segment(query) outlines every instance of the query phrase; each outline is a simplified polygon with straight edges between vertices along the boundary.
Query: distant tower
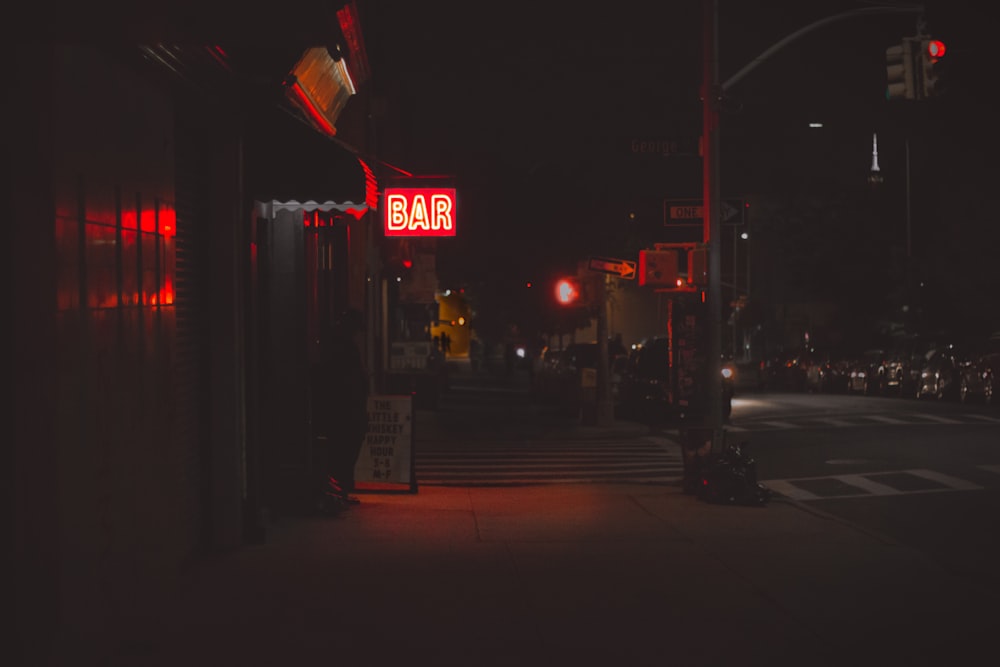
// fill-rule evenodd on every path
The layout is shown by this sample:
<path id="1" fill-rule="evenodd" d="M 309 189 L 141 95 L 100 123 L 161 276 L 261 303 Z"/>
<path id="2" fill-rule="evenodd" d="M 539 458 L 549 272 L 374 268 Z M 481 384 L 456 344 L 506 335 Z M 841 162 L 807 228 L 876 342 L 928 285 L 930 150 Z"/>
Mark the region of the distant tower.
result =
<path id="1" fill-rule="evenodd" d="M 874 188 L 880 185 L 883 181 L 883 180 L 878 163 L 877 142 L 877 134 L 873 133 L 873 146 L 871 170 L 868 179 L 869 184 Z"/>

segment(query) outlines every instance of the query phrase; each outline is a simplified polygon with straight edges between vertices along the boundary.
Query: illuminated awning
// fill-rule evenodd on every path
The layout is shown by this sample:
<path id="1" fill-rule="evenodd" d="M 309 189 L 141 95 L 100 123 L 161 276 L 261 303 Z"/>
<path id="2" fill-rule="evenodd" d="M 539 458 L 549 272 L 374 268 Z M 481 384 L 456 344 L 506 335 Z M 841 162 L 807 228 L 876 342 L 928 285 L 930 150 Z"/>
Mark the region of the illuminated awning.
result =
<path id="1" fill-rule="evenodd" d="M 338 117 L 350 98 L 356 91 L 344 58 L 337 52 L 332 53 L 325 47 L 313 47 L 306 49 L 286 79 L 286 95 L 293 104 L 300 109 L 306 119 L 322 134 L 333 137 L 336 133 L 336 124 Z"/>
<path id="2" fill-rule="evenodd" d="M 273 219 L 280 211 L 298 211 L 309 213 L 318 211 L 324 213 L 338 212 L 351 215 L 356 218 L 360 218 L 369 209 L 364 205 L 359 206 L 351 202 L 343 202 L 327 201 L 323 202 L 309 201 L 301 202 L 294 200 L 287 201 L 258 201 L 254 203 L 258 216 Z"/>

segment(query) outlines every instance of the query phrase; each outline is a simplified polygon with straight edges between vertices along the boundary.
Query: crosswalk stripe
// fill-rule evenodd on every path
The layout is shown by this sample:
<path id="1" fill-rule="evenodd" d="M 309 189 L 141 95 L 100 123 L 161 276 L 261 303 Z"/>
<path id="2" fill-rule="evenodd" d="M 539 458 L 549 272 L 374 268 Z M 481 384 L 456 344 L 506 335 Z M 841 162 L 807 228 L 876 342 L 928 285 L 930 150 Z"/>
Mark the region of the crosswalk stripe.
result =
<path id="1" fill-rule="evenodd" d="M 872 420 L 887 424 L 901 425 L 904 424 L 911 424 L 913 423 L 891 417 L 880 415 L 864 415 L 863 418 Z"/>
<path id="2" fill-rule="evenodd" d="M 978 466 L 981 469 L 987 470 L 987 471 L 996 473 L 1000 473 L 1000 465 L 992 465 L 987 464 Z"/>
<path id="3" fill-rule="evenodd" d="M 774 480 L 765 480 L 760 482 L 777 493 L 795 500 L 807 501 L 885 496 L 897 496 L 952 491 L 960 491 L 983 490 L 981 485 L 931 470 L 921 469 L 908 469 L 906 470 L 882 471 L 866 473 Z M 937 483 L 946 488 L 903 490 L 875 481 L 872 477 L 891 474 L 904 474 L 923 478 Z M 859 490 L 859 493 L 835 493 L 827 495 L 818 495 L 806 490 L 798 485 L 804 482 L 812 482 L 822 480 L 836 480 Z M 982 468 L 995 468 L 995 472 L 1000 472 L 1000 466 L 978 466 Z"/>
<path id="4" fill-rule="evenodd" d="M 418 484 L 427 486 L 444 485 L 490 484 L 496 486 L 513 486 L 535 484 L 557 484 L 616 483 L 670 485 L 678 483 L 683 479 L 682 475 L 631 476 L 620 478 L 586 476 L 562 477 L 558 478 L 548 477 L 520 477 L 507 475 L 499 477 L 479 477 L 461 476 L 453 478 L 436 477 L 432 478 L 423 478 L 418 473 L 417 478 Z"/>
<path id="5" fill-rule="evenodd" d="M 904 493 L 898 489 L 876 482 L 861 475 L 853 474 L 849 475 L 843 475 L 835 476 L 834 478 L 846 484 L 863 489 L 873 495 L 899 495 Z"/>
<path id="6" fill-rule="evenodd" d="M 499 441 L 479 443 L 468 443 L 461 448 L 432 442 L 423 443 L 425 448 L 418 445 L 415 455 L 415 474 L 419 485 L 485 485 L 502 486 L 534 484 L 602 483 L 675 484 L 683 478 L 683 463 L 679 446 L 670 439 L 660 435 L 647 435 L 630 442 L 614 438 L 595 440 L 584 439 Z"/>
<path id="7" fill-rule="evenodd" d="M 780 429 L 793 429 L 798 427 L 795 424 L 784 421 L 774 420 L 767 421 L 761 421 L 757 423 L 764 425 L 771 426 Z"/>
<path id="8" fill-rule="evenodd" d="M 941 484 L 957 490 L 977 490 L 982 488 L 980 485 L 933 471 L 922 469 L 915 469 L 904 471 L 910 474 L 924 478 Z"/>
<path id="9" fill-rule="evenodd" d="M 973 419 L 985 421 L 993 423 L 1000 423 L 1000 419 L 985 415 L 975 414 L 967 414 L 966 417 Z"/>
<path id="10" fill-rule="evenodd" d="M 784 480 L 769 480 L 762 483 L 776 493 L 795 500 L 816 500 L 821 499 L 821 497 L 796 486 L 788 481 Z"/>
<path id="11" fill-rule="evenodd" d="M 846 418 L 809 416 L 795 419 L 795 421 L 779 420 L 750 421 L 725 425 L 726 430 L 737 432 L 752 432 L 776 429 L 787 430 L 793 429 L 816 428 L 826 426 L 845 428 L 872 426 L 873 422 L 898 426 L 918 426 L 934 424 L 968 425 L 985 422 L 993 424 L 1000 424 L 1000 418 L 971 413 L 965 413 L 951 417 L 920 413 L 906 413 L 902 417 L 874 414 L 864 414 Z"/>
<path id="12" fill-rule="evenodd" d="M 833 418 L 821 418 L 816 420 L 818 421 L 832 426 L 841 427 L 847 427 L 854 426 L 854 423 L 845 420 Z"/>
<path id="13" fill-rule="evenodd" d="M 923 413 L 916 413 L 911 415 L 913 417 L 943 424 L 961 424 L 961 421 L 941 416 Z"/>
<path id="14" fill-rule="evenodd" d="M 414 467 L 418 470 L 422 469 L 445 470 L 518 470 L 528 468 L 535 470 L 585 469 L 602 470 L 635 470 L 642 471 L 660 467 L 666 467 L 662 461 L 595 462 L 567 461 L 547 463 L 540 463 L 533 461 L 517 461 L 513 462 L 500 460 L 472 463 L 459 460 L 451 460 L 442 462 L 436 462 L 430 465 L 420 462 Z"/>

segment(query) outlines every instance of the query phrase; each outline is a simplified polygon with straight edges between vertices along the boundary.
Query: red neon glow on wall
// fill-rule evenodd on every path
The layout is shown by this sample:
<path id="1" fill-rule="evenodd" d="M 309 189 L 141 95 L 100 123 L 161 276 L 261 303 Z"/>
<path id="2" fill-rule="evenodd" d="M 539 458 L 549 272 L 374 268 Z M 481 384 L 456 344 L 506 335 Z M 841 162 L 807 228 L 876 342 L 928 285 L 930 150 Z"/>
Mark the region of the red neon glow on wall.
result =
<path id="1" fill-rule="evenodd" d="M 336 131 L 326 118 L 317 108 L 309 97 L 297 82 L 291 86 L 291 92 L 310 118 L 320 130 L 329 136 L 336 136 Z"/>
<path id="2" fill-rule="evenodd" d="M 454 188 L 385 188 L 383 194 L 383 228 L 386 237 L 436 237 L 456 235 L 455 213 L 456 209 L 456 192 Z"/>

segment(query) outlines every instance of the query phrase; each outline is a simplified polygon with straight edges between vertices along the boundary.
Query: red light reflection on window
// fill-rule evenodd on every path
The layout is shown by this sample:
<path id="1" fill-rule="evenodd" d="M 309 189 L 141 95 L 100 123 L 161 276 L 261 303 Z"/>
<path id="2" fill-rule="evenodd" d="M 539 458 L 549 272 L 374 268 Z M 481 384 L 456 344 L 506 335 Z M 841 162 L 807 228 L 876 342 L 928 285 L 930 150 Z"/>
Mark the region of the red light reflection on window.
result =
<path id="1" fill-rule="evenodd" d="M 123 209 L 121 216 L 122 222 L 122 227 L 126 229 L 137 229 L 137 216 L 135 210 L 131 208 Z"/>
<path id="2" fill-rule="evenodd" d="M 140 221 L 141 231 L 146 232 L 157 232 L 157 210 L 150 208 L 144 208 L 140 213 Z"/>
<path id="3" fill-rule="evenodd" d="M 176 236 L 176 212 L 173 207 L 167 206 L 161 204 L 159 215 L 160 220 L 159 224 L 161 234 L 166 237 L 172 237 Z"/>

